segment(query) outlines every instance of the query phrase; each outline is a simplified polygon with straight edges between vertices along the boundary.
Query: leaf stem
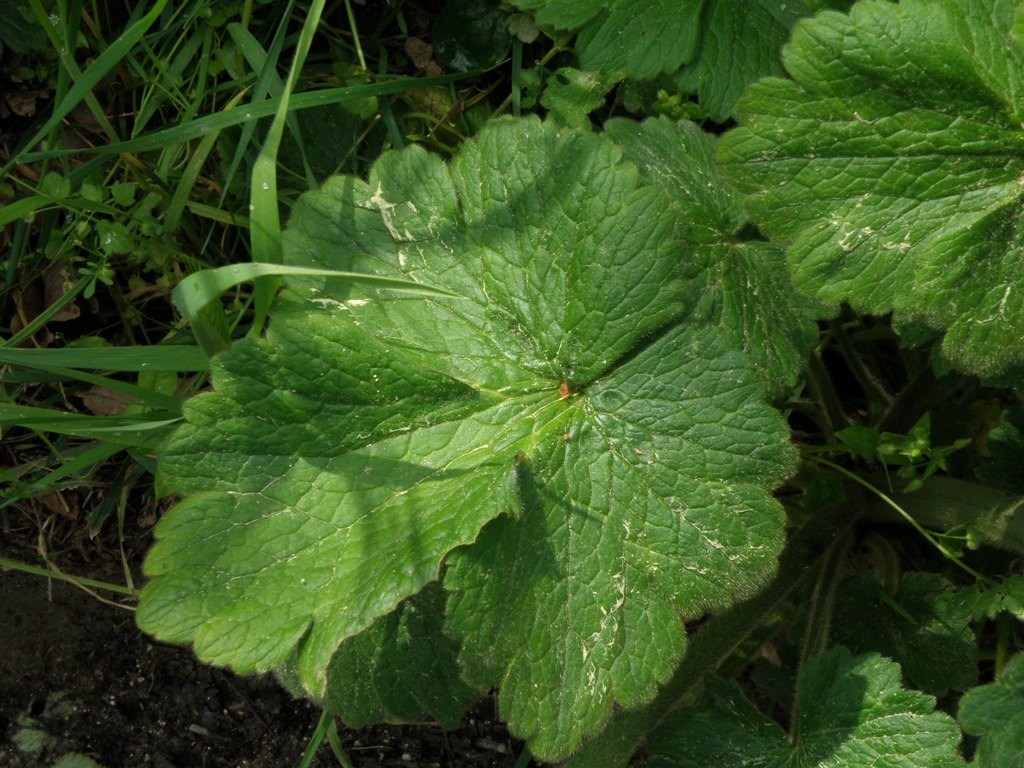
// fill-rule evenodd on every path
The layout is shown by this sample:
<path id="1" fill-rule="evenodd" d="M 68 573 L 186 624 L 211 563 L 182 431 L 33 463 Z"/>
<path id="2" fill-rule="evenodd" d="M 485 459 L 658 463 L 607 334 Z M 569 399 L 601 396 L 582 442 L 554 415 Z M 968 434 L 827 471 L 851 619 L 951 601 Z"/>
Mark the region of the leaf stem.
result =
<path id="1" fill-rule="evenodd" d="M 894 399 L 875 374 L 868 370 L 861 355 L 855 349 L 841 321 L 830 321 L 829 325 L 835 340 L 844 359 L 866 395 L 871 405 L 879 405 L 886 409 L 890 406 Z"/>
<path id="2" fill-rule="evenodd" d="M 807 382 L 816 403 L 820 403 L 820 425 L 824 434 L 824 443 L 831 443 L 835 441 L 834 433 L 850 424 L 842 407 L 840 400 L 821 358 L 819 351 L 815 350 L 810 356 L 807 366 L 806 375 Z"/>
<path id="3" fill-rule="evenodd" d="M 807 622 L 801 646 L 801 653 L 795 679 L 799 680 L 808 662 L 812 661 L 822 654 L 827 647 L 837 587 L 846 575 L 847 559 L 853 543 L 852 531 L 848 529 L 830 544 L 818 568 L 818 573 L 811 597 Z M 795 695 L 791 711 L 791 728 L 789 736 L 790 745 L 795 747 L 800 741 L 799 696 Z"/>
<path id="4" fill-rule="evenodd" d="M 939 404 L 947 400 L 965 384 L 964 379 L 954 374 L 936 378 L 930 367 L 925 365 L 900 391 L 878 421 L 876 428 L 879 432 L 905 433 L 927 412 Z"/>
<path id="5" fill-rule="evenodd" d="M 928 530 L 923 527 L 917 520 L 891 498 L 871 483 L 845 468 L 820 456 L 809 456 L 813 461 L 834 470 L 865 488 L 873 495 L 899 514 L 908 523 L 927 541 L 948 559 L 980 582 L 987 583 L 988 579 L 965 563 Z"/>

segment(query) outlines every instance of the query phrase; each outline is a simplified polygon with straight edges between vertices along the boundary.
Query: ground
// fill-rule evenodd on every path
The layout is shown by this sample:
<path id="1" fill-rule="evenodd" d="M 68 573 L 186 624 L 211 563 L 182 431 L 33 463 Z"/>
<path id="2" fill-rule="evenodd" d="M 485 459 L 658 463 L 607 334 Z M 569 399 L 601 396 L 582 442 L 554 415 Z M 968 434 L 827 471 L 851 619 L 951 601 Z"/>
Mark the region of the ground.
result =
<path id="1" fill-rule="evenodd" d="M 135 626 L 131 610 L 107 604 L 63 581 L 10 570 L 0 572 L 0 768 L 50 768 L 69 754 L 85 755 L 101 767 L 208 768 L 290 768 L 299 766 L 321 713 L 307 702 L 293 699 L 270 678 L 243 678 L 198 662 L 189 648 L 165 645 L 142 634 Z M 379 726 L 358 731 L 340 730 L 342 743 L 354 768 L 373 766 L 407 766 L 467 768 L 513 768 L 521 748 L 493 716 L 493 700 L 486 696 L 458 730 L 447 733 L 435 725 Z M 0 556 L 33 563 L 26 522 L 6 509 L 0 512 L 6 530 L 0 539 Z M 63 570 L 96 579 L 117 582 L 119 564 L 113 558 L 98 556 L 90 563 L 69 553 Z M 338 766 L 325 741 L 312 766 Z M 93 763 L 65 761 L 59 768 L 91 768 Z M 93 544 L 102 551 L 102 542 L 80 537 L 79 551 Z M 145 540 L 129 541 L 129 550 Z"/>

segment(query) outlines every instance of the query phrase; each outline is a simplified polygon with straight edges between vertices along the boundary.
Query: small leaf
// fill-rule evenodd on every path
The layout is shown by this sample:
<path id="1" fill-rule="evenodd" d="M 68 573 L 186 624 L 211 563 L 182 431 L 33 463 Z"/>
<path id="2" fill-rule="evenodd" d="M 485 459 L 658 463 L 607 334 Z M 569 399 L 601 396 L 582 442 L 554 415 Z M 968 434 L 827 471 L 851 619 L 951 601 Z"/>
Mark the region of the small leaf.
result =
<path id="1" fill-rule="evenodd" d="M 575 128 L 589 127 L 588 115 L 604 103 L 606 95 L 615 83 L 616 77 L 593 72 L 586 72 L 567 67 L 563 67 L 555 71 L 547 81 L 540 101 L 555 120 L 567 126 Z"/>
<path id="2" fill-rule="evenodd" d="M 796 742 L 792 744 L 777 723 L 763 715 L 743 694 L 736 683 L 708 680 L 702 709 L 677 709 L 649 739 L 648 750 L 655 758 L 642 764 L 646 768 L 795 768 L 806 766 L 821 768 L 948 768 L 965 765 L 956 750 L 961 734 L 950 716 L 935 711 L 933 698 L 900 688 L 900 666 L 875 654 L 853 657 L 841 646 L 808 663 L 797 684 L 798 717 Z"/>
<path id="3" fill-rule="evenodd" d="M 448 0 L 433 24 L 432 36 L 435 53 L 440 61 L 453 70 L 460 72 L 491 67 L 507 56 L 511 43 L 508 14 L 501 10 L 499 0 Z"/>
<path id="4" fill-rule="evenodd" d="M 1016 1 L 1006 0 L 906 0 L 898 4 L 867 0 L 854 4 L 849 16 L 827 11 L 797 25 L 783 58 L 793 81 L 768 78 L 751 87 L 736 111 L 742 127 L 723 138 L 720 157 L 727 172 L 749 196 L 746 208 L 772 238 L 790 243 L 789 258 L 796 285 L 829 302 L 848 301 L 860 310 L 881 314 L 892 311 L 944 331 L 943 351 L 955 364 L 972 373 L 993 374 L 1024 358 L 1024 292 L 1020 288 L 1024 162 L 1019 83 L 1024 72 L 1024 50 L 1009 43 Z"/>
<path id="5" fill-rule="evenodd" d="M 515 0 L 515 5 L 525 9 L 537 9 L 537 22 L 542 25 L 551 25 L 559 29 L 581 28 L 577 41 L 582 69 L 597 69 L 609 73 L 625 70 L 631 78 L 650 79 L 667 72 L 673 72 L 693 57 L 697 43 L 702 0 L 654 0 L 650 2 L 636 2 L 632 0 Z"/>
<path id="6" fill-rule="evenodd" d="M 1018 654 L 1007 665 L 994 683 L 972 689 L 960 700 L 959 719 L 966 732 L 981 737 L 973 764 L 981 768 L 1004 768 L 1018 764 L 1024 752 L 1024 655 Z"/>
<path id="7" fill-rule="evenodd" d="M 1024 575 L 1015 574 L 1008 577 L 1000 583 L 987 587 L 978 584 L 967 593 L 972 597 L 971 604 L 973 616 L 976 620 L 996 618 L 1005 611 L 1024 623 Z"/>

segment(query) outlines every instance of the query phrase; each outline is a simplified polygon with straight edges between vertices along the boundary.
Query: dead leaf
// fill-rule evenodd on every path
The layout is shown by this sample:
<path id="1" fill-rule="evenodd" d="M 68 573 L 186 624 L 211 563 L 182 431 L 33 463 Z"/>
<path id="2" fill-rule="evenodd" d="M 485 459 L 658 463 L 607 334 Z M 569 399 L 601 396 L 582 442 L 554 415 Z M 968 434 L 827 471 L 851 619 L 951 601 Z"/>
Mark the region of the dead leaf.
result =
<path id="1" fill-rule="evenodd" d="M 94 385 L 83 397 L 83 402 L 87 409 L 95 415 L 102 416 L 120 415 L 124 413 L 128 405 L 136 402 L 135 398 L 118 391 L 99 385 Z"/>
<path id="2" fill-rule="evenodd" d="M 420 39 L 415 37 L 408 37 L 405 43 L 405 50 L 411 61 L 419 70 L 423 70 L 427 75 L 432 76 L 442 74 L 442 67 L 433 59 L 433 46 Z"/>

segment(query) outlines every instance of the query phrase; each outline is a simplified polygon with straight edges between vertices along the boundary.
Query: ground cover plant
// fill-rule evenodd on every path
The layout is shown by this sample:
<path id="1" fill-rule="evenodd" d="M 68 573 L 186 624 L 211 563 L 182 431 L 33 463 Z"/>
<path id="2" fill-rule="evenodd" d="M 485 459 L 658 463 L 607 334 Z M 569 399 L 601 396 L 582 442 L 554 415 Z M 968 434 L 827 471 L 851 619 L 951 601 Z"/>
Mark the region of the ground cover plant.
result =
<path id="1" fill-rule="evenodd" d="M 1024 598 L 1021 445 L 1024 308 L 1019 287 L 1024 6 L 1008 0 L 571 2 L 451 3 L 429 9 L 398 3 L 379 14 L 320 3 L 269 9 L 261 40 L 250 31 L 253 6 L 179 15 L 158 4 L 138 11 L 85 71 L 65 56 L 76 33 L 38 2 L 28 8 L 63 50 L 54 110 L 7 166 L 45 171 L 12 187 L 10 286 L 65 265 L 71 287 L 11 329 L 0 359 L 12 367 L 4 424 L 60 436 L 46 457 L 11 469 L 6 504 L 25 503 L 97 471 L 114 478 L 89 521 L 96 530 L 155 474 L 154 499 L 167 499 L 138 594 L 137 624 L 160 641 L 191 644 L 200 659 L 244 673 L 272 672 L 285 688 L 324 707 L 322 737 L 346 763 L 330 724 L 429 720 L 454 727 L 483 692 L 496 691 L 499 714 L 525 746 L 518 761 L 590 766 L 1007 766 L 1022 752 L 1020 648 Z M 82 104 L 110 124 L 94 92 L 112 72 L 144 71 L 145 56 L 173 62 L 181 39 L 215 63 L 194 100 L 155 95 L 132 108 L 136 128 L 94 148 L 64 148 L 60 121 Z M 140 322 L 132 301 L 116 302 L 128 330 L 116 346 L 101 331 L 61 348 L 38 350 L 62 308 L 153 272 L 151 251 L 176 273 L 159 284 L 161 320 Z M 130 403 L 115 413 L 70 413 L 59 405 L 69 381 Z M 220 199 L 196 200 L 196 181 L 216 166 Z M 175 108 L 173 127 L 154 129 L 144 119 Z"/>

